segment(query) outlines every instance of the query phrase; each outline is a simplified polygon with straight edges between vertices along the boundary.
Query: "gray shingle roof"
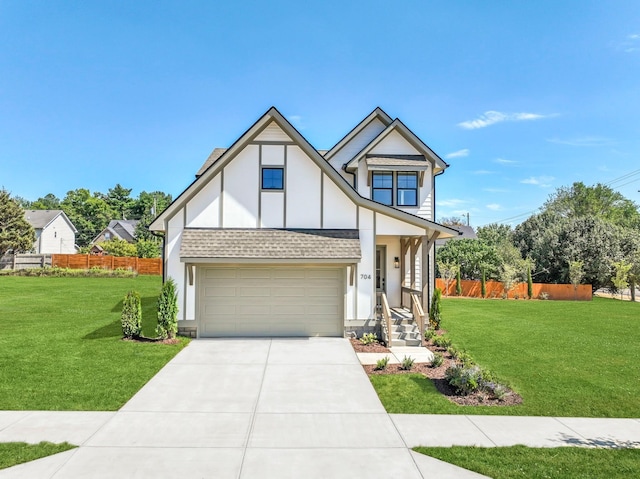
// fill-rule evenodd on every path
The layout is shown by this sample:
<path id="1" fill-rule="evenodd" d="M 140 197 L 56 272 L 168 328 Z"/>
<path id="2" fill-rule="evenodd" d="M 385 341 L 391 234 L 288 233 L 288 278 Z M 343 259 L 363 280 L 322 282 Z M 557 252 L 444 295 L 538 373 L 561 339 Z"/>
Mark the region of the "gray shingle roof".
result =
<path id="1" fill-rule="evenodd" d="M 196 174 L 196 178 L 200 176 L 218 159 L 227 151 L 227 148 L 214 148 L 214 149 L 209 156 L 205 162 L 201 167 Z"/>
<path id="2" fill-rule="evenodd" d="M 183 231 L 180 253 L 181 259 L 198 258 L 227 259 L 310 260 L 334 260 L 338 261 L 357 260 L 361 258 L 359 230 L 275 229 L 187 229 Z"/>
<path id="3" fill-rule="evenodd" d="M 64 212 L 61 210 L 25 210 L 25 216 L 27 220 L 34 228 L 39 229 L 43 228 L 59 215 Z"/>
<path id="4" fill-rule="evenodd" d="M 135 230 L 139 220 L 111 220 L 107 228 L 113 233 L 114 233 L 121 239 L 129 241 L 134 241 L 136 237 Z"/>

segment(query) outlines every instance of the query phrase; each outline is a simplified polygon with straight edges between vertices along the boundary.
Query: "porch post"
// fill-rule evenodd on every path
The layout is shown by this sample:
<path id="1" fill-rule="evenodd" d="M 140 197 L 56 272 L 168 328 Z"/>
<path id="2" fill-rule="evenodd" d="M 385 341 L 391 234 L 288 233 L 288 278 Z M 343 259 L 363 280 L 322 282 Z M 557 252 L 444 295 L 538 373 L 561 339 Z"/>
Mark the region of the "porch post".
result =
<path id="1" fill-rule="evenodd" d="M 404 307 L 404 296 L 402 292 L 402 288 L 405 287 L 406 267 L 406 254 L 409 247 L 409 239 L 400 237 L 400 269 L 401 283 L 400 281 L 401 287 L 401 306 Z"/>
<path id="2" fill-rule="evenodd" d="M 429 312 L 430 308 L 430 301 L 433 287 L 431 286 L 435 281 L 435 266 L 431 260 L 432 258 L 431 251 L 434 246 L 437 236 L 437 232 L 434 232 L 430 237 L 426 236 L 422 237 L 422 259 L 421 263 L 422 271 L 422 304 L 424 312 Z"/>

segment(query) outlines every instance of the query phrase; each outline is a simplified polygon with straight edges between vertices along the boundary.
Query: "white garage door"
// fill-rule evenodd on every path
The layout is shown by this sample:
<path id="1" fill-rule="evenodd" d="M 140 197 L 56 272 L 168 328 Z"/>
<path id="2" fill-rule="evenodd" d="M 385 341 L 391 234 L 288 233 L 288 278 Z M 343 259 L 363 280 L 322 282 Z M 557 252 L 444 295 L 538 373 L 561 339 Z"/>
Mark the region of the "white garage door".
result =
<path id="1" fill-rule="evenodd" d="M 251 267 L 199 267 L 198 299 L 199 335 L 204 337 L 261 336 L 343 336 L 343 312 L 345 272 L 344 268 L 255 266 Z"/>

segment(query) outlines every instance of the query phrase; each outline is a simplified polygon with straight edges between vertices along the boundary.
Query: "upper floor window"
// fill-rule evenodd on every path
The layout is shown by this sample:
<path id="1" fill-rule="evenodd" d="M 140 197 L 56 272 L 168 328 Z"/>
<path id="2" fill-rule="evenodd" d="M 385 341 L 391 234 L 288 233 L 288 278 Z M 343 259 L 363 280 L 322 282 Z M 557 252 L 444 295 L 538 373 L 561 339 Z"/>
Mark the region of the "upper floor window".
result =
<path id="1" fill-rule="evenodd" d="M 416 172 L 397 172 L 397 206 L 417 206 L 418 192 L 418 178 Z"/>
<path id="2" fill-rule="evenodd" d="M 278 168 L 266 167 L 262 169 L 262 176 L 261 185 L 262 189 L 267 190 L 284 190 L 284 168 Z"/>
<path id="3" fill-rule="evenodd" d="M 393 205 L 393 172 L 372 172 L 372 199 L 377 202 L 387 205 Z"/>
<path id="4" fill-rule="evenodd" d="M 406 172 L 374 171 L 372 174 L 372 199 L 377 202 L 391 206 L 418 206 L 418 172 Z"/>

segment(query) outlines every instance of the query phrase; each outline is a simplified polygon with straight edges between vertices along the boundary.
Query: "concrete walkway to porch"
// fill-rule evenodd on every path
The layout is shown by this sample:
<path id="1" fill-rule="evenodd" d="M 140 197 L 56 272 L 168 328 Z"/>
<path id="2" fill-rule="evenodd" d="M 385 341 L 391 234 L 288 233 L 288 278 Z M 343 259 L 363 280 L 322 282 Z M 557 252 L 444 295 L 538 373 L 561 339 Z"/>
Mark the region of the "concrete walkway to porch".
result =
<path id="1" fill-rule="evenodd" d="M 70 441 L 80 448 L 0 471 L 0 478 L 117 478 L 127 477 L 310 478 L 478 478 L 477 474 L 414 452 L 410 448 L 419 445 L 431 446 L 474 445 L 490 447 L 523 444 L 531 446 L 640 447 L 640 419 L 601 419 L 487 416 L 387 415 L 347 339 L 337 338 L 312 338 L 308 339 L 202 340 L 192 341 L 118 412 L 0 411 L 0 441 Z"/>

